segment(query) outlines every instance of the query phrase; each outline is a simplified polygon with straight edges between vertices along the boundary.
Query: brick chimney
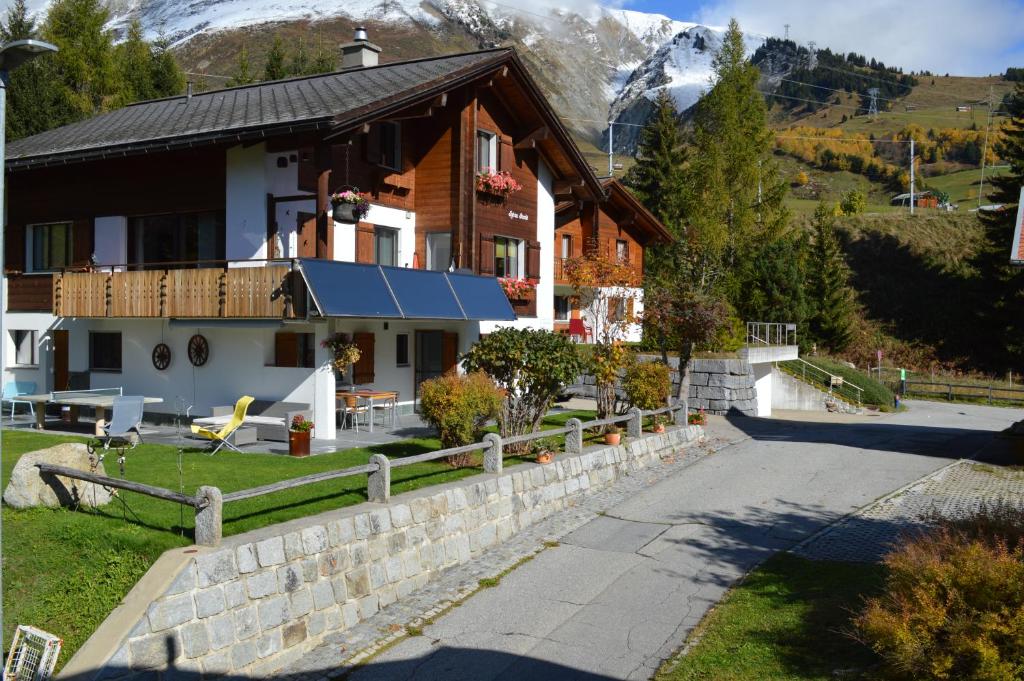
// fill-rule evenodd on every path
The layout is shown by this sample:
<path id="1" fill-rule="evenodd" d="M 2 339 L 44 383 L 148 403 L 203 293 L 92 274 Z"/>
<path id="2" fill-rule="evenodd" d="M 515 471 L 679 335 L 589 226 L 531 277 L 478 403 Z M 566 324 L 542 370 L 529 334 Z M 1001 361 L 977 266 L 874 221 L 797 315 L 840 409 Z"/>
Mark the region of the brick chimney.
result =
<path id="1" fill-rule="evenodd" d="M 378 56 L 382 48 L 370 42 L 365 27 L 358 27 L 355 31 L 353 42 L 341 44 L 342 56 L 342 69 L 361 68 L 378 65 Z"/>

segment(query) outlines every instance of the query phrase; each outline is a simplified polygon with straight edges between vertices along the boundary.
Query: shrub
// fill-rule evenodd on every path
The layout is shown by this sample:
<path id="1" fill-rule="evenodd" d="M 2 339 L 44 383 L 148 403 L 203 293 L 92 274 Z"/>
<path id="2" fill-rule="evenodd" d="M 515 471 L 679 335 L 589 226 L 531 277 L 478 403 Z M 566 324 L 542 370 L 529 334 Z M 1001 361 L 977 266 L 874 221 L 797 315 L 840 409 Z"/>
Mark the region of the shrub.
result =
<path id="1" fill-rule="evenodd" d="M 625 346 L 619 341 L 608 343 L 601 343 L 593 346 L 590 358 L 590 370 L 595 379 L 597 416 L 600 420 L 615 414 L 617 405 L 616 384 L 619 379 L 619 371 L 625 366 L 628 356 Z"/>
<path id="2" fill-rule="evenodd" d="M 1024 671 L 1024 546 L 1021 542 L 1023 511 L 1014 512 L 984 512 L 975 520 L 943 523 L 936 531 L 906 541 L 883 561 L 889 571 L 883 594 L 867 601 L 861 614 L 853 620 L 861 638 L 880 654 L 889 672 L 896 678 L 934 680 L 976 680 L 1019 679 Z M 1005 536 L 1010 529 L 1017 539 L 1008 541 Z"/>
<path id="3" fill-rule="evenodd" d="M 465 369 L 471 372 L 479 371 L 487 374 L 502 391 L 504 399 L 497 417 L 501 436 L 507 437 L 537 430 L 543 418 L 564 386 L 578 378 L 582 372 L 583 366 L 574 344 L 565 336 L 547 331 L 525 329 L 503 328 L 482 338 L 463 358 Z M 523 451 L 524 448 L 512 447 L 508 451 Z"/>
<path id="4" fill-rule="evenodd" d="M 668 366 L 659 362 L 633 362 L 627 367 L 623 383 L 623 387 L 630 402 L 634 406 L 644 410 L 650 410 L 657 409 L 666 405 L 671 389 L 670 375 Z"/>
<path id="5" fill-rule="evenodd" d="M 842 196 L 841 207 L 842 213 L 846 215 L 853 215 L 861 213 L 866 209 L 867 203 L 867 198 L 864 193 L 858 190 L 851 190 Z"/>
<path id="6" fill-rule="evenodd" d="M 474 442 L 487 421 L 496 417 L 501 408 L 501 394 L 489 377 L 482 373 L 475 373 L 463 376 L 451 372 L 442 376 L 421 383 L 421 399 L 420 406 L 421 416 L 429 423 L 436 428 L 443 447 L 448 448 L 461 446 Z M 448 457 L 448 463 L 454 466 L 463 466 L 469 464 L 470 454 Z"/>

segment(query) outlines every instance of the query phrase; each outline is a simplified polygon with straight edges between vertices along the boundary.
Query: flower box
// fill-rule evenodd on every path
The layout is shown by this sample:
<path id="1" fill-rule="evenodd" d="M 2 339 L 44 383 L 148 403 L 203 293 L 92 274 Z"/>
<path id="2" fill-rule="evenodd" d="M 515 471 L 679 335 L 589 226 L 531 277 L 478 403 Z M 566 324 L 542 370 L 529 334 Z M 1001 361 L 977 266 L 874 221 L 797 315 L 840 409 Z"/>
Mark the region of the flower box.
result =
<path id="1" fill-rule="evenodd" d="M 476 186 L 478 192 L 504 199 L 512 194 L 522 190 L 523 186 L 517 181 L 512 176 L 508 171 L 490 171 L 478 173 L 476 177 L 477 181 Z"/>

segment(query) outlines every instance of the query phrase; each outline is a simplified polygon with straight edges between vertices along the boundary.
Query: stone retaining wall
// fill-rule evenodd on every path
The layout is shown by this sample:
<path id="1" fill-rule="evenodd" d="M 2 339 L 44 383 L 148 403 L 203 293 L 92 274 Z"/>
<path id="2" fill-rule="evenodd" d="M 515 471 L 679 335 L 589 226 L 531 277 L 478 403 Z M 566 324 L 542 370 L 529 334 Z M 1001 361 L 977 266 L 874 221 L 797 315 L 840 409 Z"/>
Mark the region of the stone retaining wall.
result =
<path id="1" fill-rule="evenodd" d="M 346 629 L 423 586 L 442 569 L 461 564 L 543 518 L 575 503 L 576 499 L 697 440 L 703 433 L 699 427 L 682 427 L 641 437 L 616 447 L 592 447 L 577 456 L 562 455 L 550 465 L 522 464 L 498 474 L 484 474 L 454 483 L 401 494 L 386 504 L 367 503 L 230 537 L 215 549 L 194 549 L 151 594 L 140 597 L 138 585 L 127 600 L 143 604 L 130 613 L 127 603 L 116 610 L 66 667 L 76 679 L 130 678 L 170 670 L 216 675 L 268 677 L 319 643 L 325 634 Z"/>

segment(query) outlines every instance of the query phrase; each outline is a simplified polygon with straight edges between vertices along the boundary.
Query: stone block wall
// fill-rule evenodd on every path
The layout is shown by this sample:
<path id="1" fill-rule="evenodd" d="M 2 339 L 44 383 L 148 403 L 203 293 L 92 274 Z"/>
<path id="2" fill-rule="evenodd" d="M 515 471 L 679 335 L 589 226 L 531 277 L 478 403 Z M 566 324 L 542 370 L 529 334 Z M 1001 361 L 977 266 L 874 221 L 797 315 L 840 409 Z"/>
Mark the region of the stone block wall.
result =
<path id="1" fill-rule="evenodd" d="M 756 415 L 756 398 L 755 379 L 752 367 L 746 361 L 737 359 L 696 359 L 691 361 L 689 400 L 689 410 L 703 409 L 709 414 L 722 414 L 738 412 L 745 415 Z"/>
<path id="2" fill-rule="evenodd" d="M 610 484 L 623 474 L 649 465 L 664 453 L 675 451 L 701 437 L 701 428 L 685 427 L 646 435 L 616 447 L 593 447 L 576 456 L 562 455 L 549 465 L 523 464 L 497 474 L 486 474 L 449 484 L 401 494 L 386 504 L 367 503 L 227 538 L 218 548 L 198 549 L 160 586 L 163 591 L 141 601 L 145 612 L 131 618 L 116 610 L 103 626 L 104 641 L 89 641 L 79 654 L 96 660 L 72 659 L 69 668 L 94 670 L 75 678 L 125 679 L 173 670 L 211 675 L 269 677 L 319 643 L 325 634 L 344 630 L 426 584 L 440 570 L 466 562 L 532 524 L 575 503 L 581 495 Z"/>

